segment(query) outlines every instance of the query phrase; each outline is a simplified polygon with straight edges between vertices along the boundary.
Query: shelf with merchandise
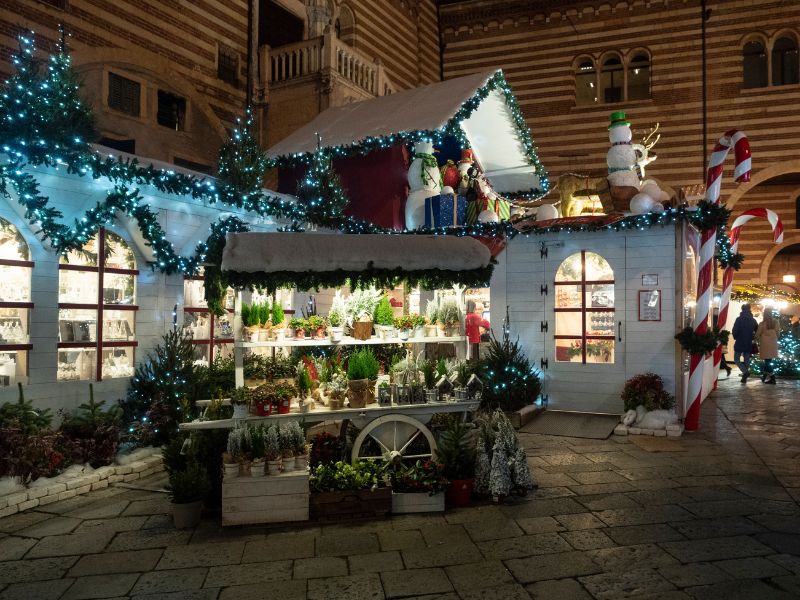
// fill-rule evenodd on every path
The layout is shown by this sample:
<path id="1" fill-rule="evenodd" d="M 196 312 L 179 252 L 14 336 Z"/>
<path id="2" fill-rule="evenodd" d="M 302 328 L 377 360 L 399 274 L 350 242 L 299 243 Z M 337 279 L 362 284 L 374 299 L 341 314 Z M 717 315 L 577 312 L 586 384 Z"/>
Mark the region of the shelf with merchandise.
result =
<path id="1" fill-rule="evenodd" d="M 195 276 L 188 276 L 184 278 L 184 295 L 183 324 L 192 339 L 194 350 L 194 363 L 199 366 L 207 366 L 218 357 L 224 357 L 228 358 L 232 356 L 233 329 L 235 298 L 234 290 L 228 288 L 223 302 L 225 314 L 218 316 L 212 315 L 209 310 L 205 299 L 204 278 L 202 274 Z"/>
<path id="2" fill-rule="evenodd" d="M 30 260 L 30 252 L 27 244 L 17 228 L 6 220 L 0 218 L 0 388 L 13 385 L 19 382 L 27 383 L 28 367 L 28 353 L 32 348 L 29 331 L 31 311 L 34 307 L 31 297 L 32 274 L 35 263 Z"/>

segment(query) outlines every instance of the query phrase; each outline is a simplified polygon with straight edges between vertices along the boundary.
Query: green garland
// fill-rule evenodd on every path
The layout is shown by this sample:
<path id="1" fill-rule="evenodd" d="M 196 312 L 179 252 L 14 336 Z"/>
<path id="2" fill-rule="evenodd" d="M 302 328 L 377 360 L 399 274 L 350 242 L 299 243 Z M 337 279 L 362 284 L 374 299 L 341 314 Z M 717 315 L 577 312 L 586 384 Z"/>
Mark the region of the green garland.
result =
<path id="1" fill-rule="evenodd" d="M 720 330 L 716 328 L 706 330 L 703 334 L 699 334 L 691 327 L 686 327 L 679 333 L 674 336 L 684 350 L 691 355 L 698 354 L 706 355 L 714 351 L 718 345 L 724 346 L 728 344 L 729 334 L 727 330 Z"/>

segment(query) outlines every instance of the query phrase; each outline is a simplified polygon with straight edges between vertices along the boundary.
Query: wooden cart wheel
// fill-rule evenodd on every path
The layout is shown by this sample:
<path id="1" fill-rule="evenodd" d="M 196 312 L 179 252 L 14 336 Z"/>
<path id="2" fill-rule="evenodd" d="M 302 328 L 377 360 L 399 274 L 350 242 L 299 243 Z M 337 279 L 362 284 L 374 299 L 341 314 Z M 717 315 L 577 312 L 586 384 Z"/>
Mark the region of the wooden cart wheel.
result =
<path id="1" fill-rule="evenodd" d="M 406 460 L 412 463 L 419 459 L 426 460 L 431 458 L 436 448 L 436 443 L 432 433 L 427 427 L 417 420 L 409 416 L 401 414 L 389 414 L 374 420 L 364 427 L 354 441 L 352 453 L 352 461 L 363 460 L 383 460 L 396 465 Z"/>

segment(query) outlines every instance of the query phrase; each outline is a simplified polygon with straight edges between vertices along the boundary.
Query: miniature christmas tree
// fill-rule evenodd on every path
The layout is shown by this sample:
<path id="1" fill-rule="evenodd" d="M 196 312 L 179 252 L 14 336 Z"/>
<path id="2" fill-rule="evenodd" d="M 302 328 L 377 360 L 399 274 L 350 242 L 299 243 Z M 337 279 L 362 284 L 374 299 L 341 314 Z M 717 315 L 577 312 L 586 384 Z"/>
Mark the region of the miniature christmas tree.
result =
<path id="1" fill-rule="evenodd" d="M 232 136 L 221 148 L 218 155 L 218 166 L 217 179 L 223 187 L 222 193 L 240 201 L 242 196 L 253 194 L 261 189 L 263 178 L 268 166 L 268 159 L 253 136 L 254 119 L 251 108 L 247 107 L 245 113 L 244 120 L 237 118 L 237 128 L 233 130 Z"/>
<path id="2" fill-rule="evenodd" d="M 496 499 L 509 495 L 512 491 L 525 492 L 535 487 L 527 463 L 527 457 L 511 424 L 503 411 L 497 410 L 479 419 L 479 429 L 476 451 L 475 488 L 477 492 L 491 495 Z"/>
<path id="3" fill-rule="evenodd" d="M 42 131 L 44 123 L 44 114 L 40 92 L 43 81 L 41 60 L 36 59 L 33 35 L 31 31 L 28 35 L 18 36 L 19 52 L 13 55 L 11 61 L 14 71 L 11 77 L 7 80 L 0 96 L 0 138 L 4 143 L 18 147 L 26 145 L 31 141 L 42 139 Z"/>
<path id="4" fill-rule="evenodd" d="M 500 408 L 507 411 L 513 411 L 534 403 L 538 397 L 541 390 L 541 383 L 537 373 L 528 360 L 517 341 L 511 342 L 508 336 L 504 335 L 502 342 L 493 337 L 479 371 L 479 377 L 484 383 L 482 398 L 482 407 L 487 409 Z"/>
<path id="5" fill-rule="evenodd" d="M 312 158 L 309 169 L 304 178 L 298 185 L 297 198 L 306 208 L 307 222 L 322 226 L 332 226 L 344 216 L 344 211 L 349 201 L 342 188 L 338 176 L 333 169 L 327 152 L 319 146 Z"/>

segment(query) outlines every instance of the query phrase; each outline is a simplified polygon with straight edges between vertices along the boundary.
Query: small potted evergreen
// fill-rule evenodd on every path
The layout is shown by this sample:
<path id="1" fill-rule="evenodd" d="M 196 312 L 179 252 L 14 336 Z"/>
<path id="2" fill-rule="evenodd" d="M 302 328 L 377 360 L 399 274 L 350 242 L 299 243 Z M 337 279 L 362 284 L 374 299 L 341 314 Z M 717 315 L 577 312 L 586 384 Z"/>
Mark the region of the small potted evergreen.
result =
<path id="1" fill-rule="evenodd" d="M 451 300 L 447 300 L 442 303 L 437 316 L 438 322 L 442 327 L 442 333 L 447 337 L 457 336 L 459 324 L 461 319 L 461 313 L 455 301 Z"/>
<path id="2" fill-rule="evenodd" d="M 373 352 L 368 348 L 363 348 L 353 353 L 348 362 L 347 376 L 348 380 L 349 399 L 351 408 L 362 408 L 374 402 L 375 386 L 379 370 L 379 364 Z"/>
<path id="3" fill-rule="evenodd" d="M 278 424 L 274 424 L 266 428 L 264 442 L 266 463 L 269 475 L 276 475 L 280 474 L 282 461 L 282 453 L 279 429 Z"/>
<path id="4" fill-rule="evenodd" d="M 327 390 L 329 397 L 328 405 L 331 410 L 337 410 L 343 407 L 343 405 L 348 389 L 348 382 L 346 374 L 340 371 L 337 371 L 332 375 L 331 380 L 327 386 Z"/>
<path id="5" fill-rule="evenodd" d="M 255 304 L 242 304 L 241 310 L 242 330 L 242 339 L 246 342 L 253 342 L 258 341 L 259 325 L 259 317 L 258 306 Z"/>
<path id="6" fill-rule="evenodd" d="M 438 400 L 438 391 L 436 387 L 436 378 L 437 374 L 436 367 L 436 363 L 432 360 L 426 360 L 422 366 L 422 370 L 425 386 L 425 399 L 426 403 L 437 402 Z"/>
<path id="7" fill-rule="evenodd" d="M 287 425 L 280 425 L 279 432 L 283 472 L 289 472 L 294 471 L 295 465 L 294 457 L 295 447 L 295 437 L 288 423 Z"/>
<path id="8" fill-rule="evenodd" d="M 393 337 L 394 329 L 394 314 L 387 295 L 383 295 L 375 310 L 374 317 L 375 329 L 381 339 L 389 339 Z"/>
<path id="9" fill-rule="evenodd" d="M 305 433 L 300 425 L 297 421 L 293 421 L 290 423 L 290 427 L 294 440 L 294 468 L 298 471 L 304 471 L 308 468 L 310 444 L 307 443 Z"/>
<path id="10" fill-rule="evenodd" d="M 259 341 L 269 341 L 271 336 L 271 325 L 270 318 L 271 314 L 269 302 L 265 302 L 259 305 L 258 304 L 259 324 L 260 328 L 259 331 Z"/>
<path id="11" fill-rule="evenodd" d="M 226 451 L 223 455 L 223 461 L 224 477 L 226 481 L 239 476 L 243 452 L 242 447 L 242 428 L 234 428 L 229 431 L 227 440 Z"/>
<path id="12" fill-rule="evenodd" d="M 251 463 L 250 467 L 251 477 L 263 477 L 265 474 L 265 431 L 263 425 L 249 426 L 250 447 Z"/>
<path id="13" fill-rule="evenodd" d="M 469 505 L 474 487 L 475 467 L 475 458 L 476 452 L 472 434 L 473 428 L 459 419 L 453 419 L 448 422 L 448 427 L 440 434 L 436 451 L 437 460 L 444 465 L 444 474 L 450 482 L 445 493 L 448 506 L 461 507 Z"/>
<path id="14" fill-rule="evenodd" d="M 337 343 L 341 341 L 344 333 L 343 320 L 343 316 L 337 309 L 331 309 L 328 315 L 328 321 L 329 327 L 328 327 L 331 343 Z"/>
<path id="15" fill-rule="evenodd" d="M 211 486 L 206 468 L 193 461 L 188 463 L 185 469 L 171 472 L 169 478 L 169 495 L 172 503 L 173 521 L 176 528 L 183 529 L 195 527 L 200 521 L 202 509 L 202 499 L 209 493 Z"/>
<path id="16" fill-rule="evenodd" d="M 425 337 L 437 337 L 438 333 L 438 303 L 434 300 L 429 300 L 426 307 L 426 323 L 424 328 L 425 332 Z"/>
<path id="17" fill-rule="evenodd" d="M 272 304 L 271 311 L 271 321 L 273 334 L 278 341 L 283 341 L 285 334 L 284 322 L 285 316 L 283 308 L 280 302 L 276 301 Z"/>

